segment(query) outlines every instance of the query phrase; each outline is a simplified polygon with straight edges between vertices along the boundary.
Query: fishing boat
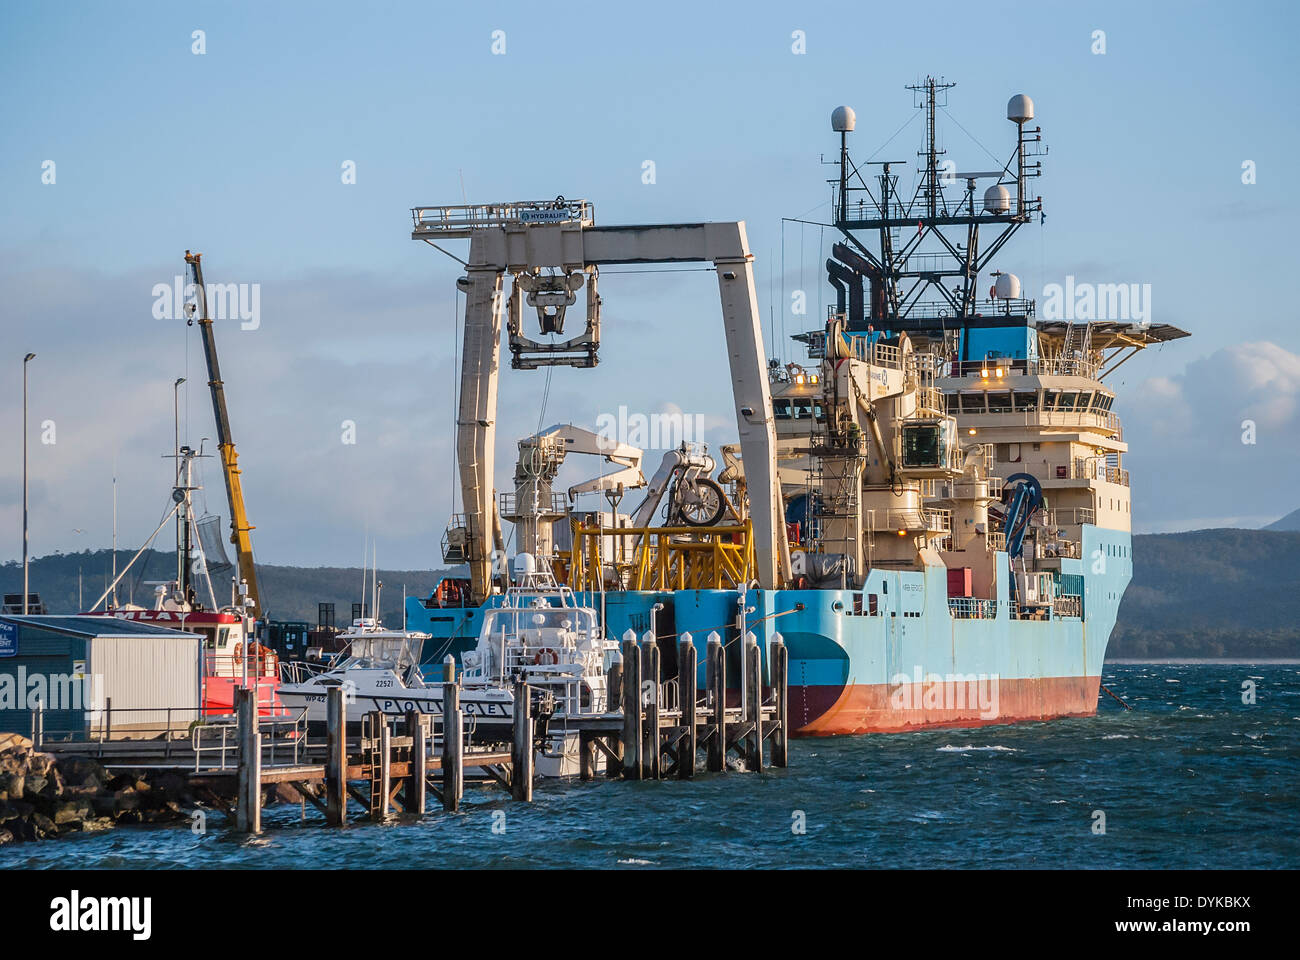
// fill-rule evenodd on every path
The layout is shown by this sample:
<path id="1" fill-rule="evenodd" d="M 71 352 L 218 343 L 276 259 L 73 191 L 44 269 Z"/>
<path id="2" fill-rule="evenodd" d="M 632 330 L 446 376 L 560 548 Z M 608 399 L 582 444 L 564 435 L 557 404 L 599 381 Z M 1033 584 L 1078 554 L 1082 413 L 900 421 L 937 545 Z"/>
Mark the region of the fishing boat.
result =
<path id="1" fill-rule="evenodd" d="M 201 488 L 193 482 L 193 461 L 204 455 L 185 445 L 177 449 L 179 465 L 169 513 L 128 564 L 117 575 L 86 615 L 108 616 L 195 633 L 203 638 L 202 710 L 206 717 L 233 713 L 236 688 L 254 690 L 261 715 L 273 715 L 281 710 L 276 694 L 279 683 L 279 661 L 273 650 L 257 641 L 257 619 L 250 612 L 251 607 L 244 583 L 232 580 L 229 603 L 219 604 L 212 580 L 213 568 L 229 568 L 222 553 L 216 563 L 209 564 L 209 553 L 220 553 L 220 543 L 208 532 L 215 524 L 197 519 L 192 495 Z M 116 589 L 174 515 L 177 527 L 177 568 L 174 580 L 145 582 L 155 590 L 152 605 L 116 602 Z M 200 591 L 206 592 L 209 603 L 200 601 Z"/>

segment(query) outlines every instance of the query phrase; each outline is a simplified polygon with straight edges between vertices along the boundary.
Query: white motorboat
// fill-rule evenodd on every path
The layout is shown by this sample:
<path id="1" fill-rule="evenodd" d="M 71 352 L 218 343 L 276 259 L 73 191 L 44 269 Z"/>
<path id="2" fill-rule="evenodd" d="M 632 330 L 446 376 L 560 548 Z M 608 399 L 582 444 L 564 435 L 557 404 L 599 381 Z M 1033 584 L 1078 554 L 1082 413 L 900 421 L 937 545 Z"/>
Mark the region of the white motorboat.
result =
<path id="1" fill-rule="evenodd" d="M 536 700 L 535 715 L 544 719 L 545 735 L 535 760 L 538 776 L 571 776 L 579 774 L 578 732 L 568 728 L 567 720 L 608 712 L 607 669 L 618 656 L 618 644 L 604 639 L 595 610 L 578 604 L 572 590 L 558 583 L 549 571 L 539 573 L 531 555 L 520 554 L 516 562 L 517 582 L 503 595 L 501 605 L 485 613 L 477 645 L 464 656 L 460 700 L 470 738 L 478 742 L 509 741 L 513 714 L 515 681 L 526 680 Z M 430 634 L 386 629 L 375 619 L 358 619 L 340 638 L 346 645 L 330 664 L 283 663 L 279 700 L 290 710 L 306 709 L 308 723 L 324 723 L 328 689 L 343 686 L 349 718 L 376 711 L 399 717 L 412 710 L 441 716 L 443 684 L 425 680 L 420 670 L 422 647 Z"/>

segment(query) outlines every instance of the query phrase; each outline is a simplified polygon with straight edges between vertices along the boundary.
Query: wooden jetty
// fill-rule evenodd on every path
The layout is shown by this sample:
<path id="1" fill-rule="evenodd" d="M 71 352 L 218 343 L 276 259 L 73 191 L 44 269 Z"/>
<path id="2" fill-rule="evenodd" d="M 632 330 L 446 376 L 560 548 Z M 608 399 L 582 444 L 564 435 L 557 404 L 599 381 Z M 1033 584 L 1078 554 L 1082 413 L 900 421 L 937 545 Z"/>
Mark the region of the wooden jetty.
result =
<path id="1" fill-rule="evenodd" d="M 254 834 L 262 831 L 262 800 L 268 788 L 289 788 L 323 815 L 328 826 L 345 825 L 351 798 L 371 821 L 425 815 L 431 792 L 446 812 L 458 811 L 464 794 L 466 770 L 476 771 L 478 779 L 508 789 L 514 800 L 532 800 L 536 750 L 547 735 L 550 713 L 534 709 L 538 691 L 517 679 L 508 742 L 488 743 L 467 734 L 460 684 L 450 663 L 443 686 L 443 714 L 363 714 L 360 736 L 348 736 L 348 702 L 342 686 L 328 689 L 324 743 L 308 742 L 305 717 L 266 717 L 252 690 L 236 689 L 236 718 L 174 727 L 170 711 L 165 734 L 131 739 L 100 735 L 99 739 L 44 742 L 38 747 L 48 752 L 94 756 L 107 767 L 166 769 L 185 776 L 193 790 L 234 813 L 237 830 Z M 743 770 L 760 771 L 767 765 L 785 767 L 788 761 L 788 653 L 778 634 L 770 641 L 766 684 L 761 649 L 752 632 L 741 642 L 739 683 L 728 686 L 726 648 L 715 633 L 706 640 L 704 689 L 699 688 L 697 650 L 689 633 L 678 639 L 676 677 L 661 677 L 660 644 L 652 636 L 623 638 L 622 662 L 610 672 L 610 709 L 603 713 L 560 718 L 566 731 L 578 733 L 580 779 L 590 780 L 600 775 L 631 780 L 690 779 L 697 774 L 702 750 L 705 770 L 721 774 L 733 754 Z"/>

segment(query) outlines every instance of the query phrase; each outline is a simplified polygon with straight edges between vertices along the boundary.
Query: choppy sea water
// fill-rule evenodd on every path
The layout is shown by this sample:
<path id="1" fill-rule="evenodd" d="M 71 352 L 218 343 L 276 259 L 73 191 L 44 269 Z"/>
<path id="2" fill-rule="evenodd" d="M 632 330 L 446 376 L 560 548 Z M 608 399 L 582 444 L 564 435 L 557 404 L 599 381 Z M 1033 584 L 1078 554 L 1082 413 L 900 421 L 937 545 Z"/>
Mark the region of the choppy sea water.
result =
<path id="1" fill-rule="evenodd" d="M 226 829 L 221 815 L 210 815 L 207 834 L 196 836 L 188 826 L 130 827 L 54 841 L 0 848 L 3 868 L 581 868 L 1100 868 L 1300 868 L 1300 664 L 1124 664 L 1108 664 L 1102 682 L 1132 705 L 1129 712 L 1103 693 L 1097 716 L 1024 725 L 794 742 L 788 770 L 701 776 L 693 782 L 539 782 L 532 805 L 512 802 L 501 789 L 469 788 L 461 814 L 432 813 L 419 822 L 325 828 L 318 813 L 283 804 L 264 811 L 265 835 L 250 839 Z M 1243 683 L 1255 684 L 1256 704 L 1242 703 Z"/>

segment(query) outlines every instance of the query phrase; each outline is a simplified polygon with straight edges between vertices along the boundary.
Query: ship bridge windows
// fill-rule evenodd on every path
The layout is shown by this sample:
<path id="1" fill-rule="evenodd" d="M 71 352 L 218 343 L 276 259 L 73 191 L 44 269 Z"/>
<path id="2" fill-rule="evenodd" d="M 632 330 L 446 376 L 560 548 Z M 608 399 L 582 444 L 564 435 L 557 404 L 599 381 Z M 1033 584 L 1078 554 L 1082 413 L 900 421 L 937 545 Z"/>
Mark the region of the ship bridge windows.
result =
<path id="1" fill-rule="evenodd" d="M 961 411 L 964 413 L 983 413 L 985 409 L 985 395 L 981 392 L 963 392 L 961 395 Z"/>
<path id="2" fill-rule="evenodd" d="M 794 418 L 799 420 L 822 419 L 822 406 L 819 399 L 812 397 L 798 397 L 793 399 L 792 414 Z"/>
<path id="3" fill-rule="evenodd" d="M 773 415 L 776 420 L 789 420 L 825 422 L 824 404 L 819 396 L 808 396 L 800 397 L 796 396 L 791 398 L 773 398 Z"/>
<path id="4" fill-rule="evenodd" d="M 1114 400 L 1113 396 L 1098 391 L 1094 396 L 1094 409 L 1099 412 L 1108 412 Z"/>
<path id="5" fill-rule="evenodd" d="M 1057 410 L 1070 411 L 1075 410 L 1079 395 L 1078 391 L 1062 391 L 1058 403 Z"/>
<path id="6" fill-rule="evenodd" d="M 1080 411 L 1087 411 L 1091 405 L 1093 394 L 1090 392 L 1080 392 L 1076 409 Z"/>
<path id="7" fill-rule="evenodd" d="M 1015 391 L 1014 398 L 1015 411 L 1028 412 L 1036 411 L 1038 407 L 1038 391 Z"/>
<path id="8" fill-rule="evenodd" d="M 1061 392 L 1059 389 L 1047 389 L 1044 394 L 1044 398 L 1043 409 L 1049 411 L 1054 410 L 1059 400 Z"/>
<path id="9" fill-rule="evenodd" d="M 1011 392 L 990 392 L 987 400 L 989 413 L 1008 413 L 1012 411 Z"/>

